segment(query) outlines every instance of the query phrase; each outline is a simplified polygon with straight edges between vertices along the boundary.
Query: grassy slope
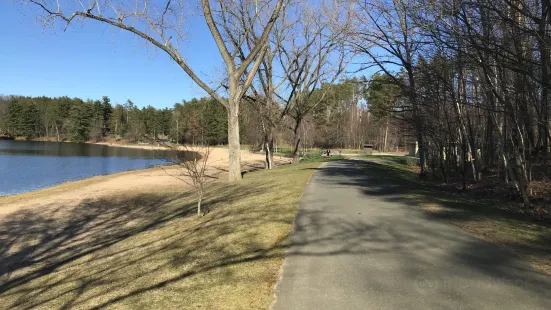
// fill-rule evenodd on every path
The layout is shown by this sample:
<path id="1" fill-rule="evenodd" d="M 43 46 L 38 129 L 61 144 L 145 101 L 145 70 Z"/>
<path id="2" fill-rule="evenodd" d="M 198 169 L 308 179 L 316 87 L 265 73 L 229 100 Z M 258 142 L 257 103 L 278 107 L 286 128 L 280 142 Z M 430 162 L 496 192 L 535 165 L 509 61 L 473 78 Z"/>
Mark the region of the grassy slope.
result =
<path id="1" fill-rule="evenodd" d="M 319 162 L 306 162 L 296 165 L 286 165 L 271 171 L 260 171 L 246 174 L 243 180 L 236 183 L 216 182 L 208 185 L 206 205 L 212 210 L 202 218 L 196 218 L 192 193 L 172 194 L 151 193 L 122 200 L 117 198 L 89 201 L 69 210 L 62 205 L 53 212 L 22 211 L 0 221 L 0 303 L 8 308 L 23 309 L 34 307 L 42 309 L 76 308 L 85 309 L 104 307 L 119 309 L 220 309 L 267 308 L 273 300 L 273 292 L 284 254 L 286 238 L 290 232 L 303 187 Z"/>
<path id="2" fill-rule="evenodd" d="M 420 183 L 417 178 L 417 174 L 407 168 L 407 159 L 403 157 L 381 156 L 368 156 L 375 162 L 365 163 L 371 173 L 376 173 L 384 178 L 385 182 L 389 185 L 395 186 L 405 199 L 423 208 L 435 220 L 442 220 L 447 221 L 486 241 L 494 243 L 511 251 L 518 255 L 537 269 L 551 275 L 551 226 L 533 219 L 494 208 L 491 204 L 473 200 L 462 196 L 453 195 L 429 184 Z"/>

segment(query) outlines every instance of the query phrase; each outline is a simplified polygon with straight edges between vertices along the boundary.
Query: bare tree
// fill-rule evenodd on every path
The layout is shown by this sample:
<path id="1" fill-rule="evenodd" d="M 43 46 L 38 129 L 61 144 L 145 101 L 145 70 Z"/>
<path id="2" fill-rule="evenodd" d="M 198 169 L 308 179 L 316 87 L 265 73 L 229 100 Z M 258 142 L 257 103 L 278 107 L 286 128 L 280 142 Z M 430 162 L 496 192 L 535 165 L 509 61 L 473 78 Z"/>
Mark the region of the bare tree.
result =
<path id="1" fill-rule="evenodd" d="M 399 0 L 356 1 L 357 24 L 350 36 L 351 44 L 366 57 L 362 62 L 365 68 L 374 67 L 390 76 L 401 89 L 400 107 L 392 115 L 413 131 L 419 146 L 422 175 L 429 171 L 447 181 L 454 181 L 456 175 L 460 173 L 464 191 L 468 189 L 467 183 L 478 183 L 476 187 L 490 184 L 478 181 L 495 176 L 504 183 L 513 185 L 521 196 L 524 209 L 531 208 L 532 184 L 534 180 L 540 181 L 547 179 L 550 130 L 549 116 L 550 28 L 551 11 L 547 0 L 488 0 L 466 1 L 444 0 L 440 1 L 424 0 L 411 1 Z"/>
<path id="2" fill-rule="evenodd" d="M 296 138 L 300 141 L 300 124 L 305 115 L 315 108 L 315 104 L 306 109 L 304 107 L 314 89 L 319 88 L 322 83 L 329 83 L 335 81 L 346 65 L 344 49 L 342 43 L 343 36 L 348 23 L 348 7 L 346 1 L 323 1 L 313 6 L 305 2 L 287 0 L 291 5 L 286 5 L 287 9 L 283 10 L 279 19 L 274 25 L 270 38 L 266 43 L 266 51 L 257 74 L 256 83 L 253 83 L 246 98 L 260 114 L 264 139 L 262 146 L 266 153 L 266 168 L 270 169 L 273 164 L 273 153 L 274 137 L 276 129 L 282 126 L 284 118 L 293 115 L 297 109 L 301 109 L 298 124 L 292 125 Z M 225 27 L 226 33 L 230 34 L 231 42 L 238 41 L 239 37 L 244 36 L 249 49 L 257 41 L 265 25 L 269 20 L 269 16 L 261 13 L 260 24 L 257 29 L 244 33 L 240 33 L 239 27 Z M 242 15 L 243 23 L 250 23 L 254 16 Z M 298 92 L 309 93 L 298 98 Z M 245 54 L 239 51 L 243 60 Z"/>
<path id="3" fill-rule="evenodd" d="M 260 121 L 263 139 L 262 144 L 262 148 L 266 153 L 265 166 L 267 170 L 273 168 L 273 153 L 274 137 L 275 131 L 283 117 L 278 112 L 279 107 L 274 99 L 274 92 L 285 82 L 285 78 L 281 76 L 277 82 L 277 78 L 274 74 L 274 63 L 278 48 L 278 38 L 287 35 L 286 30 L 301 17 L 295 16 L 291 20 L 287 11 L 291 6 L 289 4 L 293 0 L 285 0 L 284 6 L 277 21 L 274 25 L 270 36 L 266 43 L 266 49 L 258 70 L 256 74 L 257 78 L 251 85 L 248 94 L 244 97 L 247 101 L 256 111 L 260 117 Z M 262 34 L 262 31 L 271 20 L 271 16 L 267 14 L 268 11 L 262 9 L 256 12 L 241 10 L 232 16 L 238 16 L 240 24 L 231 23 L 227 22 L 228 18 L 224 16 L 225 23 L 223 24 L 223 28 L 231 43 L 232 41 L 237 54 L 243 62 L 246 58 L 245 49 L 250 49 L 254 46 Z M 254 26 L 246 31 L 239 25 L 244 24 L 251 24 Z M 239 42 L 245 40 L 246 46 L 243 48 Z M 258 19 L 258 23 L 251 23 L 254 19 Z"/>
<path id="4" fill-rule="evenodd" d="M 140 1 L 92 0 L 86 1 L 76 0 L 62 7 L 59 1 L 37 0 L 20 0 L 21 2 L 35 4 L 39 9 L 45 25 L 58 21 L 64 22 L 64 30 L 73 22 L 88 19 L 98 21 L 131 32 L 168 54 L 186 73 L 195 83 L 226 108 L 228 112 L 229 176 L 229 180 L 237 180 L 241 178 L 239 126 L 239 106 L 242 98 L 252 82 L 266 51 L 265 43 L 285 1 L 279 0 L 273 6 L 270 0 L 215 1 L 201 0 L 200 4 L 203 16 L 224 62 L 227 75 L 227 98 L 217 92 L 220 87 L 214 88 L 205 83 L 196 73 L 180 52 L 182 42 L 186 37 L 185 24 L 188 1 L 183 0 L 149 1 Z M 241 27 L 246 34 L 258 22 L 259 10 L 271 9 L 270 18 L 256 41 L 250 48 L 239 48 L 245 45 L 245 40 L 227 41 L 220 30 L 221 25 L 232 25 Z M 243 19 L 238 16 L 250 11 L 256 12 L 248 15 L 254 17 L 246 23 L 238 23 Z M 211 2 L 216 4 L 217 8 L 214 12 L 211 8 Z M 237 51 L 247 52 L 245 57 L 238 55 Z"/>
<path id="5" fill-rule="evenodd" d="M 175 145 L 167 143 L 163 143 L 164 150 L 158 153 L 160 158 L 172 164 L 173 166 L 163 167 L 164 171 L 169 175 L 175 177 L 194 189 L 197 199 L 197 216 L 201 216 L 205 213 L 202 209 L 202 203 L 204 196 L 204 189 L 205 185 L 209 179 L 215 179 L 215 177 L 208 174 L 211 169 L 209 159 L 210 154 L 212 149 L 208 146 L 199 146 L 189 147 L 185 145 Z"/>
<path id="6" fill-rule="evenodd" d="M 265 167 L 270 170 L 273 166 L 273 159 L 274 137 L 277 129 L 281 124 L 284 114 L 280 112 L 280 108 L 275 97 L 275 93 L 286 81 L 285 77 L 278 77 L 275 73 L 277 66 L 276 58 L 278 55 L 279 45 L 281 38 L 289 35 L 288 30 L 296 23 L 299 16 L 295 16 L 292 21 L 286 11 L 284 11 L 278 22 L 274 25 L 274 29 L 271 36 L 271 39 L 267 41 L 267 48 L 265 56 L 257 73 L 257 78 L 260 91 L 252 85 L 251 89 L 253 94 L 247 97 L 259 113 L 261 118 L 263 133 L 263 148 L 265 151 Z M 256 41 L 258 36 L 255 32 L 251 32 L 248 39 L 248 45 Z"/>
<path id="7" fill-rule="evenodd" d="M 330 5 L 325 3 L 317 10 L 304 5 L 296 6 L 297 10 L 294 14 L 300 16 L 299 20 L 295 23 L 287 35 L 278 38 L 278 58 L 286 79 L 287 89 L 274 94 L 285 104 L 280 115 L 287 116 L 293 119 L 293 124 L 290 128 L 294 135 L 293 160 L 299 162 L 299 149 L 301 141 L 300 129 L 303 120 L 311 111 L 324 101 L 328 88 L 322 88 L 323 84 L 333 84 L 343 72 L 354 56 L 346 48 L 344 39 L 350 23 L 349 7 L 344 3 L 337 1 Z M 314 90 L 321 89 L 321 96 L 313 97 Z"/>
<path id="8" fill-rule="evenodd" d="M 419 147 L 419 153 L 421 168 L 421 175 L 425 175 L 425 146 L 423 136 L 423 122 L 419 107 L 415 82 L 415 64 L 422 44 L 419 26 L 413 22 L 412 15 L 416 9 L 416 5 L 413 1 L 401 0 L 373 0 L 369 1 L 357 0 L 356 23 L 351 33 L 349 41 L 356 51 L 367 58 L 363 64 L 363 69 L 375 67 L 392 77 L 396 84 L 402 87 L 409 100 L 413 116 L 413 125 L 417 142 Z M 401 79 L 399 69 L 404 69 L 407 79 Z"/>

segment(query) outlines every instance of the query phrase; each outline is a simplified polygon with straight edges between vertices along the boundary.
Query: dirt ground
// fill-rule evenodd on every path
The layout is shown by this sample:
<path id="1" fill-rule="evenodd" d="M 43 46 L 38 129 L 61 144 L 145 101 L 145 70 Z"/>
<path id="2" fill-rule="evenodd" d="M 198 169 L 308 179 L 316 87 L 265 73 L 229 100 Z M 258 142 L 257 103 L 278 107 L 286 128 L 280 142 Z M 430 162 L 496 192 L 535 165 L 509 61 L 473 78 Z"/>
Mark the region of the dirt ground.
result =
<path id="1" fill-rule="evenodd" d="M 98 176 L 78 181 L 61 184 L 57 186 L 21 194 L 0 197 L 0 219 L 16 211 L 29 208 L 53 208 L 60 205 L 69 206 L 75 206 L 85 200 L 102 199 L 108 197 L 122 198 L 126 195 L 135 195 L 140 193 L 153 192 L 157 193 L 164 192 L 175 192 L 184 190 L 188 185 L 174 176 L 179 174 L 177 169 L 169 167 L 157 167 L 141 170 L 124 172 L 110 175 Z M 224 148 L 213 148 L 208 159 L 210 169 L 208 174 L 218 179 L 225 179 L 228 163 L 228 150 Z M 247 151 L 241 151 L 242 168 L 244 171 L 263 168 L 264 155 Z M 152 149 L 157 147 L 150 145 L 133 145 L 128 147 Z M 285 160 L 277 159 L 280 163 Z"/>

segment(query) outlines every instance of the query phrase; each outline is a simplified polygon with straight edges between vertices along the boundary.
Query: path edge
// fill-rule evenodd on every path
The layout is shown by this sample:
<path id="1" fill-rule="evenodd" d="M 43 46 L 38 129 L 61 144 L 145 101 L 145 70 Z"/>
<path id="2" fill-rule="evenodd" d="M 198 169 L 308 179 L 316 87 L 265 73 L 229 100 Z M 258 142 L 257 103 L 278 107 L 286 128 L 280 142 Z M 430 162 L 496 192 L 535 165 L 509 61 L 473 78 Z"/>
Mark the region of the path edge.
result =
<path id="1" fill-rule="evenodd" d="M 278 273 L 278 279 L 273 286 L 273 301 L 268 309 L 273 310 L 275 305 L 277 301 L 277 296 L 278 288 L 282 281 L 284 273 L 284 266 L 288 263 L 287 258 L 290 248 L 285 251 L 283 262 L 280 267 Z M 319 171 L 314 171 L 308 179 L 305 184 L 302 190 L 301 195 L 293 223 L 293 226 L 291 232 L 287 238 L 291 238 L 294 233 L 296 229 L 296 219 L 298 215 L 300 207 L 304 194 L 305 188 L 310 184 L 312 177 Z M 320 165 L 317 169 L 322 168 L 331 162 L 325 162 Z"/>

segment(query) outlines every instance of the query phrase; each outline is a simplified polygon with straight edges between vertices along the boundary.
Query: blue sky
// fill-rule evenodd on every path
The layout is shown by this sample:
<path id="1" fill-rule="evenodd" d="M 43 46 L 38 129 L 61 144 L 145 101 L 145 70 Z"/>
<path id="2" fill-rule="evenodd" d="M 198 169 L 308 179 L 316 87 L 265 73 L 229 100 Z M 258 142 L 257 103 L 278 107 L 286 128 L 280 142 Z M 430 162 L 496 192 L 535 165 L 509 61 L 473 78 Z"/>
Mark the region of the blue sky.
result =
<path id="1" fill-rule="evenodd" d="M 130 33 L 96 21 L 90 20 L 74 23 L 64 32 L 60 22 L 54 27 L 43 29 L 36 16 L 37 6 L 16 4 L 12 1 L 0 0 L 0 95 L 48 96 L 53 97 L 66 96 L 87 99 L 99 99 L 103 96 L 110 96 L 112 103 L 122 104 L 129 98 L 139 107 L 150 105 L 159 108 L 172 107 L 174 103 L 207 95 L 185 73 L 182 69 L 163 52 Z M 196 16 L 190 19 L 188 26 L 189 38 L 185 42 L 180 51 L 198 75 L 210 85 L 217 86 L 209 82 L 220 78 L 222 63 L 218 50 L 202 17 Z M 359 66 L 350 65 L 348 69 L 352 71 Z M 374 71 L 373 69 L 362 73 L 368 75 Z"/>
<path id="2" fill-rule="evenodd" d="M 72 25 L 64 33 L 59 26 L 43 30 L 41 24 L 33 13 L 33 8 L 22 6 L 11 1 L 1 0 L 0 6 L 0 95 L 49 96 L 63 96 L 98 99 L 105 95 L 109 96 L 113 103 L 124 103 L 128 98 L 139 106 L 151 105 L 158 108 L 169 107 L 183 99 L 204 96 L 204 92 L 190 80 L 180 67 L 164 54 L 147 45 L 141 38 L 135 38 L 132 34 L 98 22 L 88 21 Z M 213 70 L 221 64 L 217 49 L 204 23 L 197 22 L 192 24 L 191 37 L 183 53 L 198 73 L 208 81 L 216 77 Z"/>

